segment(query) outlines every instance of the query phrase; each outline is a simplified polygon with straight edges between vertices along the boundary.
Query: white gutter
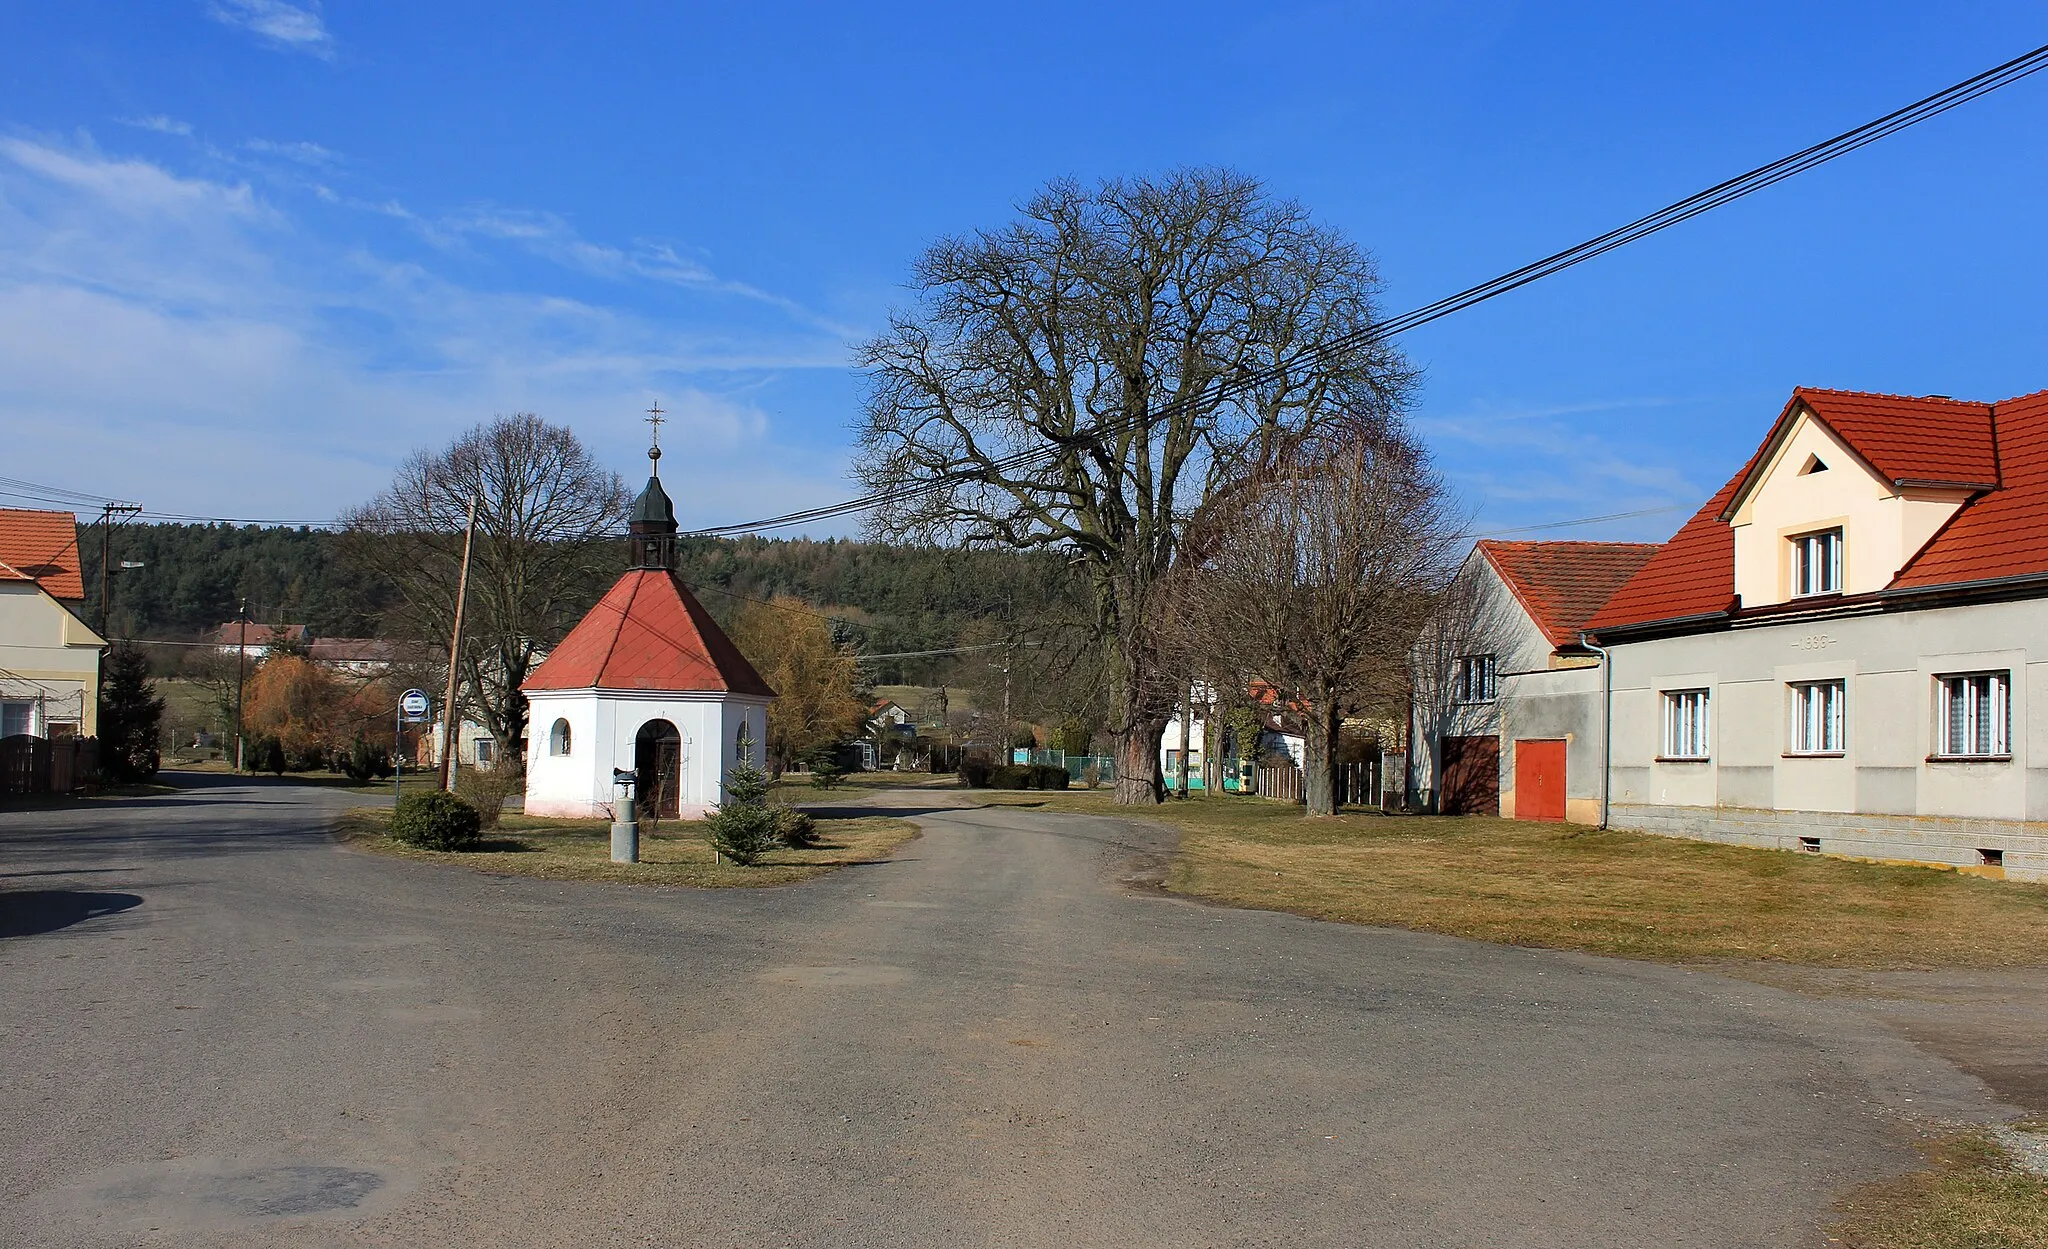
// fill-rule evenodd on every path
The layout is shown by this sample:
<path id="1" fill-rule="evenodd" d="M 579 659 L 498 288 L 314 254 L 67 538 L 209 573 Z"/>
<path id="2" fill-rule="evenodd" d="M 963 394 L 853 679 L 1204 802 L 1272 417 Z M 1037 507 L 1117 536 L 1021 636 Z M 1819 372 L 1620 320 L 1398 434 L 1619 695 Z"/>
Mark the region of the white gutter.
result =
<path id="1" fill-rule="evenodd" d="M 1590 642 L 1588 634 L 1582 630 L 1579 635 L 1580 644 L 1598 654 L 1601 662 L 1602 764 L 1600 783 L 1600 815 L 1598 827 L 1604 830 L 1609 827 L 1610 817 L 1611 759 L 1611 656 L 1608 650 Z"/>

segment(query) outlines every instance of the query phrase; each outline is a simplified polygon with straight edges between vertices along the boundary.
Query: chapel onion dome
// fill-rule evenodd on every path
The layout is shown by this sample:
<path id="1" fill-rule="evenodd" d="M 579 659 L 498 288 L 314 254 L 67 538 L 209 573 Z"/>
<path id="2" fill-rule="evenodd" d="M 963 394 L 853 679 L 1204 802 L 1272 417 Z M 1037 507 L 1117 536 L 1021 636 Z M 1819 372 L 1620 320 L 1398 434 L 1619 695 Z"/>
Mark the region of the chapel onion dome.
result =
<path id="1" fill-rule="evenodd" d="M 646 486 L 633 503 L 628 515 L 632 568 L 676 568 L 676 536 L 678 529 L 673 504 L 658 478 L 659 446 L 649 448 L 650 476 Z"/>

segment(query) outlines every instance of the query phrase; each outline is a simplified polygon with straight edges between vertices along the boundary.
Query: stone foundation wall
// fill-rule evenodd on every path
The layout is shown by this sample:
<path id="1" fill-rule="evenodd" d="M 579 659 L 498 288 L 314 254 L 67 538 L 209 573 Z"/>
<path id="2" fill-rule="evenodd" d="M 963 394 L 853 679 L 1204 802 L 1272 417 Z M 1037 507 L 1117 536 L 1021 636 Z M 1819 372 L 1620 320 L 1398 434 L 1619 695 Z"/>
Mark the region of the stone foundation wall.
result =
<path id="1" fill-rule="evenodd" d="M 1916 816 L 1773 810 L 1731 807 L 1690 807 L 1614 803 L 1610 811 L 1612 827 L 1669 836 L 1799 852 L 1815 852 L 1816 847 L 1801 840 L 1816 839 L 1818 853 L 1858 858 L 1941 865 L 2002 879 L 2048 882 L 2048 823 Z M 1984 850 L 2000 852 L 2002 865 L 1989 865 Z"/>

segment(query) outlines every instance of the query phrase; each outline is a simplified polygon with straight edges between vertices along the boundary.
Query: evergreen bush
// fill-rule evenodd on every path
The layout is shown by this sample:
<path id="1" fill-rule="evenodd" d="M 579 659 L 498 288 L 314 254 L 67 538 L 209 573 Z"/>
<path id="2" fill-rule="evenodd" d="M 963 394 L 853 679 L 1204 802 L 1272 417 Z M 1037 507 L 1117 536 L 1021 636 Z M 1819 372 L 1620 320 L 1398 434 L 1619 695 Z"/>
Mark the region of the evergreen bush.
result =
<path id="1" fill-rule="evenodd" d="M 244 745 L 245 763 L 247 770 L 253 773 L 267 771 L 280 776 L 287 770 L 288 762 L 283 744 L 277 737 L 267 734 L 257 734 L 247 738 Z"/>
<path id="2" fill-rule="evenodd" d="M 1053 765 L 1001 765 L 991 770 L 986 787 L 1006 790 L 1045 789 L 1067 789 L 1070 777 L 1064 767 Z"/>
<path id="3" fill-rule="evenodd" d="M 767 798 L 770 782 L 766 772 L 748 760 L 733 765 L 725 782 L 725 799 L 718 811 L 706 819 L 706 836 L 716 852 L 740 866 L 751 866 L 770 850 L 778 840 L 777 812 L 768 805 Z"/>
<path id="4" fill-rule="evenodd" d="M 118 642 L 108 649 L 104 660 L 105 678 L 100 698 L 99 719 L 100 767 L 114 781 L 137 781 L 155 775 L 160 765 L 158 741 L 165 702 L 151 687 L 149 658 L 136 646 Z"/>
<path id="5" fill-rule="evenodd" d="M 458 796 L 441 790 L 407 792 L 397 803 L 390 824 L 390 835 L 398 841 L 420 848 L 443 851 L 462 851 L 475 849 L 481 841 L 482 819 L 475 808 Z"/>
<path id="6" fill-rule="evenodd" d="M 387 748 L 371 743 L 358 733 L 346 750 L 336 752 L 335 768 L 359 783 L 390 777 L 394 771 Z"/>
<path id="7" fill-rule="evenodd" d="M 962 761 L 959 770 L 959 775 L 963 784 L 970 788 L 990 788 L 993 774 L 996 770 L 995 765 L 984 759 L 972 758 Z"/>
<path id="8" fill-rule="evenodd" d="M 775 811 L 776 835 L 783 845 L 795 849 L 806 849 L 817 845 L 819 840 L 815 820 L 810 814 L 791 808 L 780 808 Z"/>

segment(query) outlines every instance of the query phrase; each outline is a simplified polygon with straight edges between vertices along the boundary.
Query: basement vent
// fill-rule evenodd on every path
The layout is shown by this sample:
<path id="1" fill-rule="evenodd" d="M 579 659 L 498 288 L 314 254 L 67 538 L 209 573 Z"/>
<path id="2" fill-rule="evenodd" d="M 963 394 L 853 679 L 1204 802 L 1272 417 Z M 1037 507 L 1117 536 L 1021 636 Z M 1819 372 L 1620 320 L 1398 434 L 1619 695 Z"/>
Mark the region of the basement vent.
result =
<path id="1" fill-rule="evenodd" d="M 1821 838 L 1803 836 L 1798 838 L 1800 852 L 1819 853 L 1821 849 Z"/>
<path id="2" fill-rule="evenodd" d="M 2003 867 L 2003 849 L 1987 848 L 1980 848 L 1977 852 L 1981 866 Z"/>
<path id="3" fill-rule="evenodd" d="M 1799 471 L 1799 475 L 1807 475 L 1820 472 L 1828 471 L 1828 466 L 1816 455 L 1810 454 Z"/>

